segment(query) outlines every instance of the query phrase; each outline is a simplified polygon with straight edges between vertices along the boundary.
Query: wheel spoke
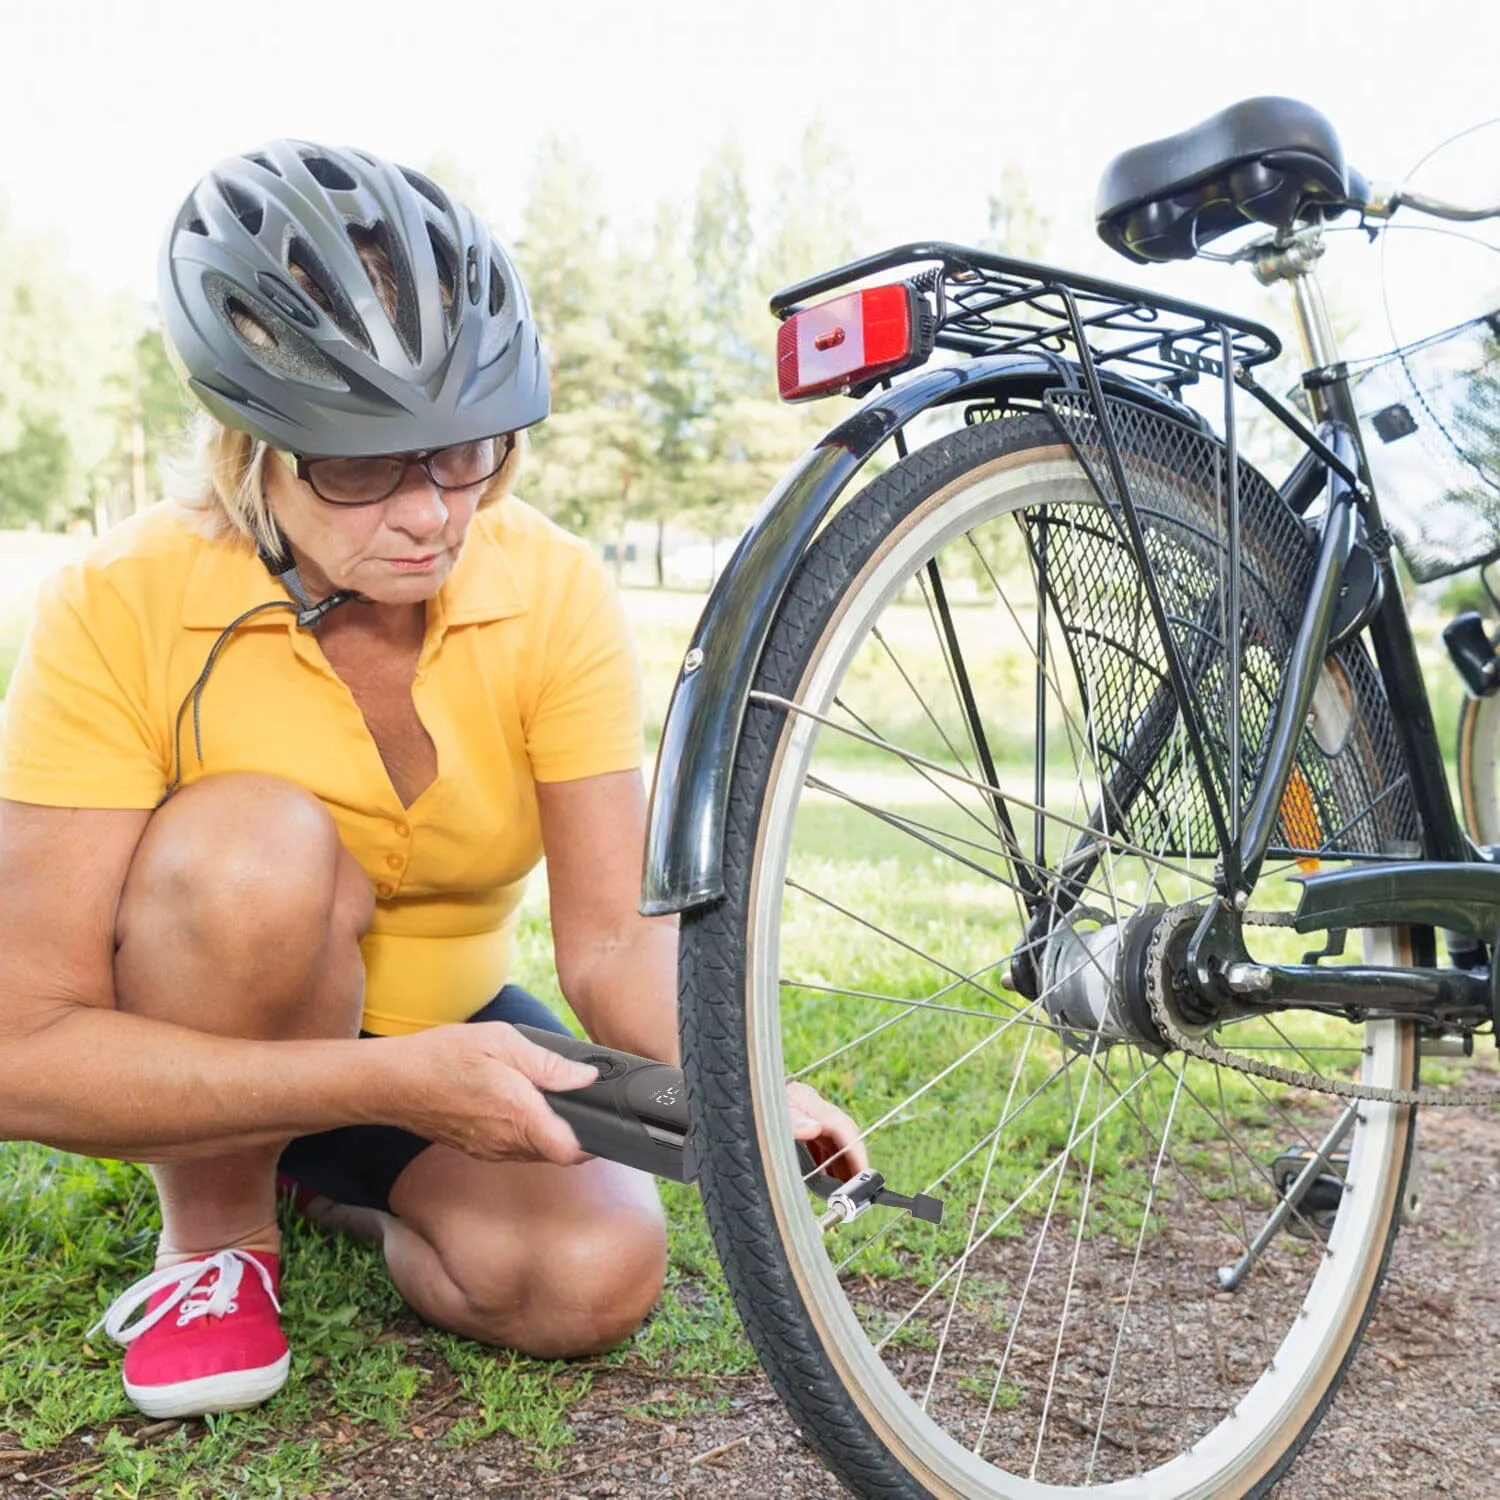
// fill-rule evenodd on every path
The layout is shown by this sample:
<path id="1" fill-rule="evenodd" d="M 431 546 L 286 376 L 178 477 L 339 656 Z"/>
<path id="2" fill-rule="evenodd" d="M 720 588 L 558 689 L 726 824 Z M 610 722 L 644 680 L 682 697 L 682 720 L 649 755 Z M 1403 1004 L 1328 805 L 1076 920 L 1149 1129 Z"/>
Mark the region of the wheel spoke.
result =
<path id="1" fill-rule="evenodd" d="M 755 689 L 750 695 L 751 701 L 799 715 L 857 741 L 891 753 L 909 764 L 923 767 L 982 792 L 989 790 L 985 783 L 955 771 L 913 751 L 905 750 L 873 735 L 868 735 L 841 724 L 821 713 L 777 694 Z M 1009 800 L 1024 810 L 1037 813 L 1062 826 L 1099 839 L 1120 853 L 1150 860 L 1154 858 L 1149 852 L 1116 836 L 1102 835 L 1097 828 L 1039 806 L 1012 794 Z M 1208 890 L 1213 890 L 1213 879 L 1198 871 L 1162 859 L 1160 867 Z"/>
<path id="2" fill-rule="evenodd" d="M 974 1248 L 976 1231 L 982 1212 L 993 1169 L 996 1152 L 1000 1143 L 1002 1125 L 1009 1113 L 1034 1033 L 1028 1033 L 1013 1068 L 1000 1120 L 991 1134 L 991 1145 L 982 1180 L 969 1217 L 969 1230 L 964 1252 L 965 1260 Z M 922 1400 L 924 1411 L 929 1403 L 953 1321 L 963 1283 L 963 1270 L 959 1271 L 950 1297 L 942 1331 Z"/>
<path id="3" fill-rule="evenodd" d="M 1225 606 L 1224 521 L 1174 457 L 1208 441 L 1186 427 L 1161 430 L 1178 448 L 1138 456 L 1139 442 L 1121 439 L 1145 546 L 1205 738 L 1213 785 L 1202 785 L 1134 557 L 1051 418 L 1022 414 L 952 440 L 953 453 L 1016 454 L 973 487 L 934 458 L 917 488 L 877 478 L 834 514 L 793 584 L 753 686 L 747 730 L 735 763 L 723 907 L 684 924 L 706 944 L 686 969 L 713 990 L 711 1018 L 695 1033 L 720 1064 L 717 1038 L 742 1010 L 751 1047 L 748 1088 L 773 1133 L 738 1131 L 734 1151 L 760 1152 L 784 1264 L 748 1243 L 735 1299 L 761 1332 L 801 1316 L 880 1445 L 875 1466 L 921 1454 L 923 1481 L 982 1500 L 1074 1495 L 1124 1481 L 1160 1500 L 1227 1491 L 1294 1431 L 1288 1403 L 1344 1365 L 1353 1326 L 1321 1309 L 1377 1283 L 1393 1174 L 1401 1171 L 1404 1116 L 1379 1111 L 1349 1137 L 1352 1182 L 1335 1255 L 1281 1232 L 1273 1163 L 1288 1145 L 1323 1135 L 1326 1102 L 1206 1058 L 1167 1052 L 1145 1009 L 1162 997 L 1175 1008 L 1193 912 L 1218 899 L 1215 815 L 1239 757 L 1248 796 L 1272 704 L 1267 689 L 1266 561 L 1284 561 L 1248 532 L 1237 618 Z M 878 1204 L 834 1228 L 786 1142 L 784 1077 L 837 1104 L 890 1189 L 943 1203 L 938 1224 Z M 1246 1057 L 1397 1083 L 1406 1064 L 1387 1022 L 1343 1045 L 1338 1018 L 1298 1012 L 1213 1021 L 1207 1034 Z M 1238 640 L 1244 746 L 1224 738 L 1225 642 Z M 837 1448 L 816 1408 L 797 1403 L 812 1376 L 788 1353 L 781 1380 L 802 1426 Z M 704 1173 L 716 1242 L 748 1222 L 718 1173 Z M 1362 809 L 1330 801 L 1323 826 L 1385 827 L 1387 786 Z M 1258 1246 L 1257 1272 L 1226 1296 L 1214 1274 Z M 1255 897 L 1268 911 L 1293 903 L 1267 865 Z M 1314 787 L 1321 800 L 1344 785 L 1336 763 Z M 1283 1211 L 1287 1228 L 1310 1229 L 1314 1208 Z"/>
<path id="4" fill-rule="evenodd" d="M 994 1130 L 977 1141 L 957 1159 L 921 1188 L 924 1193 L 933 1194 L 963 1166 L 1001 1134 L 1004 1128 L 1015 1121 L 1034 1102 L 1043 1097 L 1048 1089 L 1071 1068 L 1082 1060 L 1084 1054 L 1068 1053 L 1019 1104 L 1008 1110 Z M 862 1254 L 866 1253 L 894 1228 L 898 1221 L 890 1217 L 882 1228 L 863 1241 L 843 1260 L 836 1265 L 841 1274 Z"/>
<path id="5" fill-rule="evenodd" d="M 834 989 L 814 984 L 802 984 L 797 987 L 815 992 L 880 1000 L 902 1008 L 897 1014 L 886 1018 L 851 1040 L 788 1072 L 788 1079 L 802 1079 L 808 1077 L 858 1046 L 865 1045 L 900 1022 L 913 1012 L 935 1012 L 940 1014 L 959 1016 L 993 1025 L 1004 1019 L 992 1013 L 936 1003 L 932 998 L 917 1000 L 894 996 L 878 995 Z M 1039 1029 L 1051 1030 L 1027 1014 L 1036 1007 L 1034 1002 L 1018 1009 L 1012 1019 Z M 972 975 L 952 981 L 934 994 L 941 994 L 969 981 Z M 986 964 L 985 969 L 992 968 L 994 964 Z M 785 987 L 793 982 L 782 981 Z"/>
<path id="6" fill-rule="evenodd" d="M 895 1336 L 941 1287 L 945 1281 L 970 1259 L 979 1246 L 990 1239 L 1017 1211 L 1022 1203 L 1051 1176 L 1060 1171 L 1079 1144 L 1098 1130 L 1144 1080 L 1144 1075 L 1101 1113 L 1082 1131 L 1071 1134 L 1062 1149 L 990 1223 L 971 1248 L 967 1249 L 934 1283 L 876 1345 L 877 1349 L 882 1348 Z"/>

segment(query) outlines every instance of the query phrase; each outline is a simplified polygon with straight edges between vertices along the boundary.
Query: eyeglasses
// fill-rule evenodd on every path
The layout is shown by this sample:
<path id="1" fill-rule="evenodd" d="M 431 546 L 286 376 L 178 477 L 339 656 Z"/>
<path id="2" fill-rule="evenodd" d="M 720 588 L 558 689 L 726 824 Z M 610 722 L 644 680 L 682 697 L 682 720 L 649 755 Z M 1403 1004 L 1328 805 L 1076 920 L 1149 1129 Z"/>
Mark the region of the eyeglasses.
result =
<path id="1" fill-rule="evenodd" d="M 510 433 L 420 452 L 360 457 L 307 457 L 290 453 L 297 477 L 310 485 L 319 498 L 331 504 L 352 506 L 369 505 L 385 500 L 401 486 L 410 467 L 416 464 L 436 487 L 444 491 L 470 488 L 493 477 L 502 468 L 513 450 L 515 437 Z"/>

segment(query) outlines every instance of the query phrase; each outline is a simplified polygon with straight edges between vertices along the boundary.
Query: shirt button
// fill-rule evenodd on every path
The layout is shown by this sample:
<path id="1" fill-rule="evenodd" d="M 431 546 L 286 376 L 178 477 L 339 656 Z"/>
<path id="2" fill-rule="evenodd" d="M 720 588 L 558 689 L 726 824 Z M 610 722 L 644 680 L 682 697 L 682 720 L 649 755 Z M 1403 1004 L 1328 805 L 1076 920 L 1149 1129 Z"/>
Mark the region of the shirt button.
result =
<path id="1" fill-rule="evenodd" d="M 394 824 L 394 831 L 397 836 L 404 839 L 410 836 L 411 830 L 408 824 L 404 822 L 398 822 Z"/>
<path id="2" fill-rule="evenodd" d="M 394 893 L 394 888 L 390 883 L 382 881 L 376 884 L 376 888 L 377 894 L 381 897 L 389 897 Z"/>
<path id="3" fill-rule="evenodd" d="M 392 853 L 387 856 L 386 864 L 393 870 L 399 870 L 403 867 L 405 860 L 403 855 Z"/>

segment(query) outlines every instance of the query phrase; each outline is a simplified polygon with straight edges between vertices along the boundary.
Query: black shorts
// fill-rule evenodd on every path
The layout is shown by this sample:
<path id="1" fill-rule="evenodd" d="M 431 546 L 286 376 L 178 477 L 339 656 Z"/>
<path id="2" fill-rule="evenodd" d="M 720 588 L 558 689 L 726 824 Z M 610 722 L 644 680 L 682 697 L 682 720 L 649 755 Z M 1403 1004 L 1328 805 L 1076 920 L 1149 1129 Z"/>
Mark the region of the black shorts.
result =
<path id="1" fill-rule="evenodd" d="M 341 1203 L 390 1211 L 389 1194 L 399 1174 L 432 1142 L 401 1127 L 385 1125 L 353 1125 L 299 1137 L 290 1142 L 281 1155 L 277 1172 Z M 523 1023 L 568 1035 L 568 1029 L 545 1005 L 519 986 L 510 984 L 467 1021 Z"/>

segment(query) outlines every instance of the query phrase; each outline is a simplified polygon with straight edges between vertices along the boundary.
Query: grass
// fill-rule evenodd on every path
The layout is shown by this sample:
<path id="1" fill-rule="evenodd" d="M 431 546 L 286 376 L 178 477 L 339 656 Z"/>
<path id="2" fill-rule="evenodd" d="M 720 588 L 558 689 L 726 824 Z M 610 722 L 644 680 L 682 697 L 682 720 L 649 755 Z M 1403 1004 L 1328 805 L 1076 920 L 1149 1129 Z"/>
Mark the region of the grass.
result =
<path id="1" fill-rule="evenodd" d="M 132 1496 L 280 1496 L 316 1493 L 335 1485 L 361 1452 L 393 1435 L 421 1429 L 438 1408 L 462 1408 L 441 1441 L 459 1449 L 503 1433 L 523 1444 L 541 1471 L 557 1468 L 574 1436 L 569 1413 L 591 1393 L 598 1373 L 620 1363 L 644 1369 L 671 1391 L 628 1410 L 639 1416 L 670 1420 L 712 1410 L 721 1397 L 697 1388 L 692 1376 L 752 1373 L 757 1364 L 730 1301 L 694 1190 L 665 1185 L 672 1263 L 662 1305 L 629 1344 L 603 1359 L 576 1364 L 527 1360 L 419 1326 L 403 1309 L 373 1248 L 315 1233 L 297 1220 L 284 1225 L 293 1380 L 267 1407 L 194 1424 L 147 1448 L 129 1436 L 140 1421 L 120 1390 L 117 1349 L 87 1331 L 112 1296 L 148 1265 L 157 1224 L 154 1196 L 141 1168 L 74 1157 L 25 1143 L 0 1145 L 0 1420 L 6 1445 L 85 1458 L 52 1482 L 62 1492 Z M 794 856 L 798 878 L 897 929 L 922 934 L 924 945 L 967 973 L 1019 935 L 1013 908 L 982 874 L 962 871 L 906 834 L 831 796 L 810 798 Z M 1018 1059 L 1017 1036 L 982 1063 L 991 1090 L 938 1086 L 916 1103 L 903 1103 L 913 1087 L 973 1040 L 969 1022 L 923 1015 L 894 1027 L 875 1058 L 858 1050 L 818 1063 L 839 1039 L 815 990 L 790 986 L 785 996 L 787 1062 L 835 1098 L 859 1098 L 861 1118 L 897 1108 L 886 1149 L 901 1166 L 901 1191 L 926 1183 L 980 1127 L 976 1108 L 1002 1093 Z M 894 998 L 881 1013 L 933 990 L 932 965 L 793 895 L 787 903 L 784 971 L 807 985 L 829 982 Z M 828 756 L 819 768 L 870 801 L 949 836 L 964 832 L 966 816 L 908 777 L 893 784 L 881 752 L 857 747 Z M 632 596 L 654 739 L 699 601 L 690 595 Z M 1118 1211 L 1097 1218 L 1095 1231 L 1130 1240 L 1145 1177 L 1140 1134 L 1123 1109 L 1099 1133 L 1099 1200 L 1108 1192 Z M 859 1262 L 865 1275 L 924 1280 L 961 1244 L 967 1215 L 952 1212 L 939 1235 L 901 1219 Z M 1055 1089 L 1008 1144 L 992 1192 L 1014 1193 L 1050 1159 L 1068 1132 L 1071 1097 Z M 545 1001 L 559 1009 L 541 879 L 535 880 L 523 912 L 515 971 Z M 973 1277 L 963 1295 L 995 1329 L 1005 1326 L 1004 1285 Z M 941 736 L 890 698 L 888 730 L 941 755 Z M 1015 657 L 1001 652 L 975 681 L 980 694 L 1022 686 Z M 1215 1165 L 1213 1136 L 1202 1116 L 1179 1137 L 1211 1181 Z M 1003 783 L 1028 784 L 1019 732 L 995 742 Z M 1229 1080 L 1229 1104 L 1242 1119 L 1276 1130 L 1261 1097 Z M 15 620 L 0 620 L 0 689 L 14 653 Z M 980 1161 L 945 1184 L 950 1201 L 968 1202 Z M 1039 1082 L 1052 1062 L 1039 1051 L 1019 1069 L 1022 1091 Z M 1456 698 L 1438 672 L 1437 711 L 1450 722 Z M 927 1347 L 931 1329 L 914 1319 L 898 1341 Z M 1002 1385 L 998 1403 L 1005 1410 L 1018 1400 L 1015 1387 Z M 1064 1216 L 1077 1206 L 1076 1185 L 1059 1197 Z M 1116 878 L 1127 891 L 1136 875 L 1122 862 Z"/>
<path id="2" fill-rule="evenodd" d="M 34 1449 L 41 1457 L 73 1438 L 93 1452 L 75 1472 L 91 1494 L 142 1496 L 280 1496 L 319 1492 L 339 1482 L 343 1464 L 383 1437 L 418 1430 L 434 1398 L 451 1394 L 464 1413 L 443 1435 L 444 1445 L 460 1449 L 501 1433 L 519 1440 L 542 1471 L 557 1466 L 573 1439 L 568 1412 L 591 1391 L 595 1370 L 563 1362 L 532 1360 L 419 1326 L 403 1310 L 373 1247 L 320 1234 L 293 1217 L 283 1221 L 287 1335 L 293 1351 L 292 1379 L 266 1407 L 184 1427 L 156 1446 L 138 1446 L 128 1434 L 141 1420 L 121 1393 L 117 1348 L 88 1330 L 112 1295 L 148 1265 L 158 1220 L 148 1178 L 139 1167 L 77 1158 L 25 1143 L 0 1147 L 0 1181 L 5 1197 L 0 1257 L 0 1419 L 6 1448 Z M 644 1364 L 660 1382 L 686 1381 L 682 1390 L 651 1408 L 656 1417 L 714 1408 L 688 1378 L 706 1371 L 721 1376 L 755 1369 L 713 1256 L 694 1190 L 668 1186 L 665 1194 L 671 1226 L 672 1264 L 662 1306 L 631 1343 L 591 1365 Z"/>
<path id="3" fill-rule="evenodd" d="M 142 1420 L 121 1392 L 118 1347 L 88 1331 L 112 1296 L 148 1267 L 160 1221 L 148 1175 L 136 1165 L 80 1158 L 29 1143 L 0 1144 L 0 1447 L 33 1450 L 40 1456 L 27 1470 L 44 1475 L 50 1451 L 84 1445 L 85 1462 L 50 1482 L 110 1496 L 286 1496 L 316 1493 L 338 1483 L 343 1465 L 363 1448 L 417 1424 L 435 1397 L 456 1393 L 460 1415 L 441 1440 L 459 1449 L 505 1433 L 521 1442 L 541 1469 L 555 1468 L 574 1436 L 567 1415 L 592 1389 L 594 1371 L 500 1352 L 416 1324 L 404 1311 L 375 1248 L 315 1232 L 292 1215 L 283 1218 L 287 1333 L 293 1352 L 292 1380 L 268 1406 L 184 1428 L 153 1446 L 140 1446 L 128 1435 Z M 699 1393 L 691 1376 L 747 1373 L 757 1368 L 723 1283 L 695 1189 L 663 1184 L 672 1244 L 668 1284 L 658 1311 L 629 1345 L 592 1364 L 646 1366 L 663 1382 L 684 1381 L 671 1399 L 647 1404 L 655 1416 L 713 1409 L 718 1396 Z M 702 599 L 665 593 L 640 597 L 634 610 L 648 702 L 648 740 L 655 744 L 674 675 Z M 537 876 L 528 895 L 517 944 L 517 971 L 544 1001 L 567 1014 L 553 975 L 544 881 Z M 22 611 L 0 612 L 0 692 L 7 680 L 25 623 Z"/>

